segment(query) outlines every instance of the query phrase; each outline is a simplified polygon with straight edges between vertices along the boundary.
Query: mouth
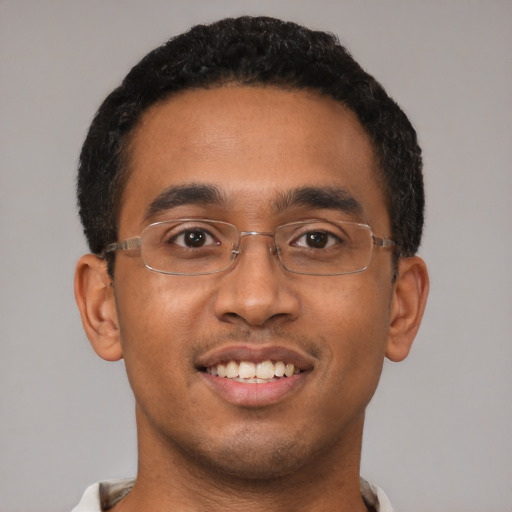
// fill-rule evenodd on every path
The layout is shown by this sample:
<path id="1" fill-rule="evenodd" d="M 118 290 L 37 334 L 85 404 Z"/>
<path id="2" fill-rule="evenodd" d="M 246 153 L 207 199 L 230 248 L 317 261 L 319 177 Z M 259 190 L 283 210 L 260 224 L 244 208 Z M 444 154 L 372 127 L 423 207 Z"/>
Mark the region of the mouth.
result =
<path id="1" fill-rule="evenodd" d="M 197 362 L 197 369 L 213 392 L 222 399 L 236 405 L 246 407 L 261 407 L 279 402 L 291 394 L 302 388 L 313 368 L 314 359 L 309 355 L 296 350 L 283 347 L 245 345 L 245 344 L 217 349 L 203 355 Z"/>
<path id="2" fill-rule="evenodd" d="M 301 373 L 301 369 L 295 366 L 293 363 L 280 360 L 272 360 L 268 359 L 260 362 L 246 361 L 238 361 L 232 360 L 212 365 L 203 369 L 204 372 L 214 376 L 248 384 L 263 384 L 277 381 L 279 379 L 292 377 Z"/>

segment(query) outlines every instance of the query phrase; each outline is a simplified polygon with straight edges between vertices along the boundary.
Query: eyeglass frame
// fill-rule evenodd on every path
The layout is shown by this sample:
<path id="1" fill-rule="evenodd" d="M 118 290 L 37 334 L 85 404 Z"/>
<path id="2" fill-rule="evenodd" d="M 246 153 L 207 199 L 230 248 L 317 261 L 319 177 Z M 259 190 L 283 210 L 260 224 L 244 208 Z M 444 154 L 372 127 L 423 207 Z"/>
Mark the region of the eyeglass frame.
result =
<path id="1" fill-rule="evenodd" d="M 383 248 L 392 247 L 397 247 L 397 243 L 393 239 L 385 237 L 376 237 L 372 227 L 367 224 L 349 221 L 324 221 L 333 224 L 347 224 L 361 227 L 369 230 L 372 241 L 372 251 L 367 264 L 363 268 L 352 271 L 331 274 L 319 273 L 302 272 L 289 269 L 281 259 L 281 253 L 275 242 L 275 235 L 278 230 L 293 225 L 307 224 L 313 222 L 321 222 L 320 220 L 304 221 L 297 221 L 281 225 L 276 227 L 273 232 L 259 231 L 241 231 L 233 224 L 226 222 L 212 219 L 196 218 L 184 218 L 180 219 L 169 219 L 152 223 L 145 227 L 138 236 L 128 238 L 121 241 L 108 244 L 104 250 L 99 254 L 100 258 L 105 259 L 108 254 L 121 250 L 133 250 L 140 249 L 140 256 L 145 267 L 150 271 L 167 275 L 192 276 L 208 275 L 223 272 L 233 267 L 238 257 L 241 253 L 241 239 L 246 236 L 254 236 L 258 235 L 272 237 L 274 240 L 274 251 L 282 267 L 288 272 L 300 275 L 323 276 L 334 276 L 355 274 L 363 272 L 368 269 L 373 257 L 373 247 Z M 231 249 L 232 258 L 228 266 L 218 270 L 198 273 L 187 273 L 173 272 L 158 270 L 148 265 L 144 258 L 142 248 L 143 235 L 145 231 L 155 226 L 174 222 L 178 223 L 193 222 L 202 222 L 225 225 L 234 228 L 238 235 L 238 242 L 237 249 Z"/>

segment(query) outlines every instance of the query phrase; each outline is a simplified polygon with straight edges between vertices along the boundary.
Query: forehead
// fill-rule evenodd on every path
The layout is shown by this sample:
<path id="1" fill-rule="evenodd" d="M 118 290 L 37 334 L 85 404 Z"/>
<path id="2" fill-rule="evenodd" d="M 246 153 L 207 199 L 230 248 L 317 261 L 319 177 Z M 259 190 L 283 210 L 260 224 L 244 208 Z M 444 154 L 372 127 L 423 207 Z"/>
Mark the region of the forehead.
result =
<path id="1" fill-rule="evenodd" d="M 354 114 L 335 101 L 311 92 L 264 87 L 223 86 L 215 89 L 187 90 L 155 105 L 144 113 L 132 136 L 129 154 L 129 177 L 121 201 L 119 229 L 121 235 L 131 235 L 147 221 L 148 208 L 161 193 L 169 188 L 205 184 L 219 190 L 226 212 L 215 210 L 210 214 L 240 216 L 259 221 L 273 211 L 272 206 L 290 191 L 308 187 L 344 189 L 362 205 L 361 218 L 376 229 L 389 227 L 384 198 L 378 182 L 373 150 L 367 135 Z"/>

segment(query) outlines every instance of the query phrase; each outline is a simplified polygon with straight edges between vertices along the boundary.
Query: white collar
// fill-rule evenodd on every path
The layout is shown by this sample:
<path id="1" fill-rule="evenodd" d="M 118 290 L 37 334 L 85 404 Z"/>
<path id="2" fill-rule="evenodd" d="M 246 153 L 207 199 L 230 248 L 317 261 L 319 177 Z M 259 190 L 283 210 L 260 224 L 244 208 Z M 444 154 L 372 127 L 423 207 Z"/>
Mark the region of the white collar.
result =
<path id="1" fill-rule="evenodd" d="M 101 512 L 113 506 L 129 493 L 135 483 L 135 478 L 127 478 L 129 479 L 114 480 L 96 483 L 87 488 L 80 502 L 71 512 Z M 360 480 L 362 496 L 366 504 L 373 507 L 376 512 L 394 512 L 389 500 L 383 490 L 361 478 Z"/>

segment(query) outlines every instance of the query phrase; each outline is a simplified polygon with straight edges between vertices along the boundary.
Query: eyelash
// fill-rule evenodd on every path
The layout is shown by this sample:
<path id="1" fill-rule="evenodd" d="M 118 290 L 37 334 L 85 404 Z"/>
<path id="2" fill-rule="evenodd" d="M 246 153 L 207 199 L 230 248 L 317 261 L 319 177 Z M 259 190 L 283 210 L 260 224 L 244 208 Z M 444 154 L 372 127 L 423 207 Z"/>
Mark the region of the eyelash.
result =
<path id="1" fill-rule="evenodd" d="M 300 239 L 304 239 L 304 246 L 308 245 L 311 249 L 312 247 L 307 242 L 307 237 L 309 236 L 320 235 L 325 236 L 329 238 L 327 241 L 325 246 L 319 247 L 323 249 L 328 248 L 338 243 L 343 245 L 344 240 L 339 237 L 331 232 L 327 231 L 316 230 L 314 231 L 308 231 L 303 233 L 299 236 L 293 239 L 292 243 L 289 245 L 303 247 L 299 243 Z"/>
<path id="2" fill-rule="evenodd" d="M 201 236 L 205 236 L 213 241 L 213 243 L 208 243 L 208 241 L 200 246 L 201 247 L 213 245 L 219 245 L 220 243 L 217 238 L 212 235 L 209 231 L 203 228 L 198 227 L 196 228 L 192 227 L 185 230 L 180 231 L 179 233 L 164 237 L 165 243 L 168 244 L 172 244 L 187 248 L 193 248 L 187 244 L 185 238 L 189 234 L 200 234 Z M 178 243 L 178 241 L 181 237 L 183 239 L 182 243 Z"/>

